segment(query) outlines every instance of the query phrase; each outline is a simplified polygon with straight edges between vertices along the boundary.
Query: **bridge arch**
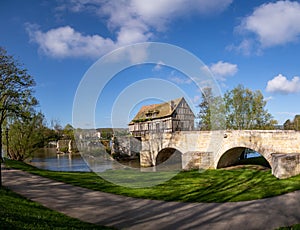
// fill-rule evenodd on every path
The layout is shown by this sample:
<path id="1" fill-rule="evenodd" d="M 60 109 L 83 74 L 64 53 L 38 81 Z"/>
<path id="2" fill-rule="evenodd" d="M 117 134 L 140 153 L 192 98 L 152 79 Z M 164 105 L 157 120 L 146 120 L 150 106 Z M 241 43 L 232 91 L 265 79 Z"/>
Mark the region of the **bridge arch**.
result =
<path id="1" fill-rule="evenodd" d="M 216 168 L 222 168 L 226 167 L 231 166 L 239 162 L 240 158 L 244 150 L 248 149 L 253 150 L 260 154 L 268 163 L 268 164 L 271 168 L 271 159 L 270 161 L 271 154 L 266 153 L 262 151 L 261 153 L 259 150 L 243 146 L 238 146 L 236 147 L 232 147 L 224 151 L 223 152 L 216 160 Z"/>
<path id="2" fill-rule="evenodd" d="M 171 147 L 167 147 L 162 149 L 158 152 L 158 153 L 156 157 L 156 165 L 164 164 L 171 165 L 181 165 L 182 163 L 182 152 L 179 150 L 175 148 Z"/>

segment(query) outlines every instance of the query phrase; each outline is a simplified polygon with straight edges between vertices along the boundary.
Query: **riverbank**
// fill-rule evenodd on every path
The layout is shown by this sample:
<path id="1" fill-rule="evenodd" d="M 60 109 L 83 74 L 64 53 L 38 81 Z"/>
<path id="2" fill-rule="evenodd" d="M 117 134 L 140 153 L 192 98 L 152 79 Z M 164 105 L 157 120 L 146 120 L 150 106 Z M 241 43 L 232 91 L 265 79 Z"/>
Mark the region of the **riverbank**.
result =
<path id="1" fill-rule="evenodd" d="M 291 193 L 276 197 L 258 200 L 242 202 L 216 203 L 199 203 L 167 202 L 154 200 L 130 198 L 91 190 L 59 182 L 18 170 L 4 170 L 3 175 L 4 185 L 17 192 L 52 209 L 62 212 L 70 216 L 89 222 L 109 226 L 113 226 L 122 229 L 202 229 L 229 229 L 233 230 L 238 229 L 273 229 L 284 226 L 289 226 L 300 222 L 300 191 Z"/>
<path id="2" fill-rule="evenodd" d="M 288 179 L 279 180 L 273 176 L 269 170 L 256 170 L 246 165 L 241 168 L 233 169 L 227 169 L 199 171 L 197 170 L 178 173 L 175 177 L 161 184 L 152 187 L 132 188 L 132 183 L 136 183 L 135 178 L 139 184 L 151 180 L 156 180 L 160 181 L 168 176 L 167 172 L 163 173 L 147 172 L 139 174 L 137 179 L 136 171 L 128 169 L 124 170 L 109 170 L 100 175 L 90 172 L 57 172 L 42 170 L 26 164 L 19 162 L 7 160 L 6 163 L 8 166 L 27 171 L 31 173 L 60 181 L 94 190 L 134 197 L 170 201 L 199 202 L 233 202 L 259 199 L 276 196 L 298 190 L 300 190 L 300 176 L 296 176 Z M 106 176 L 108 175 L 119 181 L 123 186 L 121 186 L 108 182 L 99 176 Z"/>

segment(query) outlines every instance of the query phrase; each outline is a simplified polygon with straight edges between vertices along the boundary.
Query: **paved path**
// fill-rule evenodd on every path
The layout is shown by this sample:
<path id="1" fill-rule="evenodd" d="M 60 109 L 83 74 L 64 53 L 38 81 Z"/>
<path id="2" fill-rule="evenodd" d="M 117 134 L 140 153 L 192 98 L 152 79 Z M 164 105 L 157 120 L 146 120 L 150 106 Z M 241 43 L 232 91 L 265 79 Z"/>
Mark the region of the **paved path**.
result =
<path id="1" fill-rule="evenodd" d="M 51 209 L 53 209 L 84 221 L 109 226 L 114 226 L 120 229 L 200 229 L 228 229 L 232 230 L 237 229 L 274 229 L 278 227 L 291 225 L 296 223 L 300 223 L 300 191 L 287 194 L 277 197 L 253 201 L 229 203 L 192 203 L 170 202 L 157 201 L 144 199 L 138 199 L 94 191 L 66 184 L 34 175 L 18 170 L 3 170 L 3 184 L 12 190 L 34 201 L 38 202 Z"/>

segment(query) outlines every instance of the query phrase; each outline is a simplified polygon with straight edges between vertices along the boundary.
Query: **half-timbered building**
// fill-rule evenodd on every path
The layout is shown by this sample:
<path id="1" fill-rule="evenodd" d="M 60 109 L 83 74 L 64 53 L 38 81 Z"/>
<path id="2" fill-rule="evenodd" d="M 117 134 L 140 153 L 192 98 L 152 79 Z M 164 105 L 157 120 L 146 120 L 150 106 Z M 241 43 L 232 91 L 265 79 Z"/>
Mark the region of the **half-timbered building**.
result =
<path id="1" fill-rule="evenodd" d="M 194 129 L 194 122 L 195 116 L 193 112 L 184 98 L 180 98 L 159 104 L 155 104 L 144 106 L 141 108 L 137 114 L 129 124 L 129 130 L 132 135 L 136 137 L 139 137 L 151 132 L 165 132 L 186 131 L 190 131 Z"/>

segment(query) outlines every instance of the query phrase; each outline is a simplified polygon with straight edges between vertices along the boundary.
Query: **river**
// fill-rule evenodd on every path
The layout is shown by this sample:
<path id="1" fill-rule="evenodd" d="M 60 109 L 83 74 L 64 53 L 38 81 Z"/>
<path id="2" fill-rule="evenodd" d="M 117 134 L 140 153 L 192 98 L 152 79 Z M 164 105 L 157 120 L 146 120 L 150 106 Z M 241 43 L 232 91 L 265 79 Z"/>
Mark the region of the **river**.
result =
<path id="1" fill-rule="evenodd" d="M 29 163 L 34 166 L 42 169 L 54 171 L 64 171 L 91 172 L 89 171 L 103 172 L 110 169 L 115 169 L 115 168 L 128 166 L 129 167 L 139 168 L 139 163 L 138 159 L 131 161 L 123 161 L 121 164 L 114 160 L 108 159 L 110 158 L 104 159 L 97 159 L 97 160 L 89 158 L 90 159 L 83 159 L 80 154 L 57 154 L 55 148 L 45 148 L 41 149 L 34 154 L 33 157 Z M 252 152 L 247 154 L 247 158 L 250 158 L 260 156 L 260 154 L 256 152 Z"/>
<path id="2" fill-rule="evenodd" d="M 41 149 L 34 154 L 33 157 L 29 163 L 34 166 L 42 169 L 54 171 L 68 171 L 87 172 L 92 171 L 91 168 L 95 171 L 99 172 L 103 172 L 109 169 L 115 168 L 121 164 L 117 162 L 108 158 L 99 160 L 88 159 L 88 163 L 82 158 L 80 154 L 57 154 L 55 148 L 44 148 L 46 149 Z M 138 160 L 133 161 L 122 162 L 123 165 L 130 166 L 135 168 L 139 166 Z"/>

